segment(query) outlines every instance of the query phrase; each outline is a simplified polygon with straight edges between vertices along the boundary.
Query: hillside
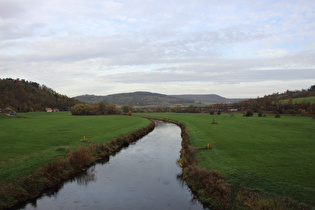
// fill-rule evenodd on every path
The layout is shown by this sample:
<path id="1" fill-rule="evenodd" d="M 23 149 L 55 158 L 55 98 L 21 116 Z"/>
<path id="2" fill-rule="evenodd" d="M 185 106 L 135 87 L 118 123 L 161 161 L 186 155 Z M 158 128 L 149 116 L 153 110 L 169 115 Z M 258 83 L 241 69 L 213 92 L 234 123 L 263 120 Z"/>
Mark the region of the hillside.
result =
<path id="1" fill-rule="evenodd" d="M 68 97 L 60 94 L 49 88 L 44 85 L 41 85 L 35 82 L 28 81 L 17 79 L 15 80 L 10 78 L 2 79 L 0 77 L 0 109 L 8 107 L 12 108 L 18 112 L 39 111 L 43 111 L 47 108 L 56 108 L 60 110 L 68 110 L 78 102 L 77 100 Z"/>
<path id="2" fill-rule="evenodd" d="M 125 104 L 137 106 L 158 105 L 180 104 L 187 103 L 193 103 L 194 101 L 195 100 L 184 99 L 157 93 L 145 92 L 134 92 L 132 93 L 127 93 L 115 94 L 104 96 L 87 95 L 83 95 L 75 97 L 75 99 L 82 101 L 91 102 L 101 102 L 112 103 L 118 105 L 125 105 Z"/>
<path id="3" fill-rule="evenodd" d="M 199 95 L 197 94 L 186 94 L 182 95 L 171 95 L 178 98 L 182 98 L 190 100 L 204 102 L 217 104 L 215 103 L 234 103 L 242 101 L 248 99 L 230 99 L 214 94 Z"/>
<path id="4" fill-rule="evenodd" d="M 263 97 L 252 99 L 246 100 L 241 102 L 235 103 L 232 105 L 234 108 L 243 109 L 241 108 L 251 109 L 255 111 L 272 111 L 282 113 L 294 114 L 299 113 L 303 113 L 307 112 L 315 115 L 315 106 L 314 102 L 315 94 L 315 85 L 312 85 L 309 89 L 297 90 L 292 91 L 288 90 L 282 93 L 277 92 Z"/>

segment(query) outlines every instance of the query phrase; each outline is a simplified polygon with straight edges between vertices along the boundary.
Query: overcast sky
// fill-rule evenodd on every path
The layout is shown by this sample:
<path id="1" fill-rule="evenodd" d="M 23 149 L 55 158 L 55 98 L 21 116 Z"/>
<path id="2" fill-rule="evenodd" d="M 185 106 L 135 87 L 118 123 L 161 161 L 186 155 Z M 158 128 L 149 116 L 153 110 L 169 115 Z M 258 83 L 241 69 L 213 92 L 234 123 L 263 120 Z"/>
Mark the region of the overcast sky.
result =
<path id="1" fill-rule="evenodd" d="M 180 0 L 44 0 L 0 0 L 0 78 L 20 78 L 46 85 L 59 93 L 72 97 L 83 94 L 105 95 L 124 92 L 147 91 L 168 94 L 217 94 L 230 98 L 255 97 L 287 90 L 306 89 L 315 84 L 315 0 L 309 0 Z"/>

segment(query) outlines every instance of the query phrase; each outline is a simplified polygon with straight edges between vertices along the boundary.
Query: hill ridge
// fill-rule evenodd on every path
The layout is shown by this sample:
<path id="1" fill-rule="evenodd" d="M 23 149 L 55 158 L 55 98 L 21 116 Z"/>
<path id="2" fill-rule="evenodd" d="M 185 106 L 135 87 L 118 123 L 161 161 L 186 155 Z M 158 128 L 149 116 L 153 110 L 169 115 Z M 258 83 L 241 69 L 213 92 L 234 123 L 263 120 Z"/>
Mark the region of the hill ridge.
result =
<path id="1" fill-rule="evenodd" d="M 124 93 L 112 94 L 104 96 L 99 95 L 99 96 L 91 94 L 87 94 L 74 97 L 76 99 L 81 101 L 92 102 L 102 102 L 113 103 L 119 105 L 129 104 L 130 105 L 169 105 L 189 103 L 193 103 L 196 101 L 200 102 L 215 103 L 232 103 L 241 101 L 247 99 L 230 99 L 220 96 L 216 94 L 194 94 L 172 95 L 168 95 L 159 93 L 155 93 L 146 91 L 134 91 L 136 92 Z"/>

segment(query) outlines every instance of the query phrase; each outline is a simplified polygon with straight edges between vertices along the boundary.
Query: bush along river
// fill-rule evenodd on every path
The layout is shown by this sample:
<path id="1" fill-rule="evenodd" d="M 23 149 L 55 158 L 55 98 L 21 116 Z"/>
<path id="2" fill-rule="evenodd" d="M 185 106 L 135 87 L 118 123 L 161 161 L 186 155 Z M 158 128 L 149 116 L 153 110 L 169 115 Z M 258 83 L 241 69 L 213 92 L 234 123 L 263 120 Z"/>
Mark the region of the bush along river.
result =
<path id="1" fill-rule="evenodd" d="M 159 121 L 157 121 L 155 129 L 150 133 L 135 143 L 124 149 L 119 152 L 108 161 L 91 166 L 86 172 L 75 177 L 47 191 L 39 198 L 20 205 L 17 209 L 151 209 L 203 209 L 203 206 L 196 200 L 193 197 L 190 190 L 181 178 L 181 168 L 175 164 L 180 155 L 181 143 L 181 129 L 176 125 Z"/>

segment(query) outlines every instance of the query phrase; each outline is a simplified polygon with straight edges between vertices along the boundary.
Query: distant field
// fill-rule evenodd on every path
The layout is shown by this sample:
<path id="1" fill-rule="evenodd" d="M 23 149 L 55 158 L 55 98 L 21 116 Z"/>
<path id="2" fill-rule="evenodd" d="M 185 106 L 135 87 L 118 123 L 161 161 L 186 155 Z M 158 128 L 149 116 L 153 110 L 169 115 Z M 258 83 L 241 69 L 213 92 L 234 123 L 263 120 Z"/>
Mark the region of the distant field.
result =
<path id="1" fill-rule="evenodd" d="M 296 200 L 315 206 L 315 140 L 314 136 L 315 132 L 315 120 L 309 117 L 283 116 L 276 118 L 274 116 L 260 117 L 244 117 L 240 114 L 235 114 L 234 118 L 227 114 L 218 115 L 200 114 L 153 113 L 152 113 L 145 113 L 140 115 L 142 115 L 166 118 L 176 120 L 185 124 L 189 133 L 192 147 L 202 147 L 207 145 L 208 143 L 213 146 L 213 150 L 204 150 L 196 152 L 199 166 L 212 170 L 216 170 L 226 177 L 228 182 L 233 190 L 239 190 L 243 186 L 261 190 L 273 194 L 283 196 L 288 196 Z M 219 123 L 215 125 L 211 124 L 214 118 Z"/>
<path id="2" fill-rule="evenodd" d="M 295 103 L 295 102 L 298 103 L 304 102 L 306 103 L 308 102 L 315 103 L 315 96 L 311 96 L 313 97 L 308 97 L 298 98 L 292 99 L 292 102 Z M 281 103 L 288 103 L 289 100 L 288 99 L 286 100 L 280 100 Z"/>
<path id="3" fill-rule="evenodd" d="M 86 139 L 98 143 L 104 143 L 117 137 L 125 136 L 134 131 L 144 127 L 150 123 L 147 119 L 124 116 L 72 116 L 70 112 L 48 113 L 41 113 L 19 113 L 18 117 L 25 117 L 24 119 L 8 117 L 0 114 L 0 183 L 12 180 L 15 177 L 23 176 L 28 174 L 35 169 L 45 165 L 56 160 L 56 156 L 65 156 L 66 152 L 57 151 L 57 147 L 66 147 L 72 150 L 77 148 L 81 145 L 88 144 L 80 141 L 85 135 Z"/>

